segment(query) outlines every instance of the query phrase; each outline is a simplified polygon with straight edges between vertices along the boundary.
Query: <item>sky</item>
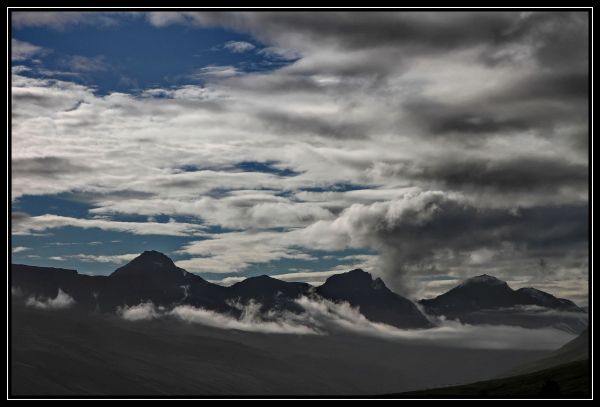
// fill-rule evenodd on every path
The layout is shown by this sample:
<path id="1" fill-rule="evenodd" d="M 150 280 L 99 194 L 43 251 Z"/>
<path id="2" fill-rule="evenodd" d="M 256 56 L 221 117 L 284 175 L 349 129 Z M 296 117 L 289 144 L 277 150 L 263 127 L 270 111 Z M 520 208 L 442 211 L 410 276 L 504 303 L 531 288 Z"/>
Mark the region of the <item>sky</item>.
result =
<path id="1" fill-rule="evenodd" d="M 589 59 L 588 14 L 581 12 L 166 12 L 13 12 L 11 16 L 12 122 L 11 147 L 12 179 L 12 262 L 75 269 L 81 273 L 106 275 L 147 249 L 164 252 L 181 267 L 219 284 L 231 284 L 250 276 L 268 274 L 286 281 L 322 282 L 330 275 L 360 267 L 383 279 L 390 288 L 414 299 L 443 293 L 465 278 L 486 273 L 505 280 L 514 288 L 532 286 L 585 304 L 588 290 Z"/>

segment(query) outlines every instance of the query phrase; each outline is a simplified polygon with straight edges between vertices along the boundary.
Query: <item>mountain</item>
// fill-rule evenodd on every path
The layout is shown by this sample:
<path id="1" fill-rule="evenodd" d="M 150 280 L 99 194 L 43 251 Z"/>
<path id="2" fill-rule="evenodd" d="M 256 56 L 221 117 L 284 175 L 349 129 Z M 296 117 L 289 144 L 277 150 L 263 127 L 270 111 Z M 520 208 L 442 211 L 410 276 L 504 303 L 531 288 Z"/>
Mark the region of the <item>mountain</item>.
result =
<path id="1" fill-rule="evenodd" d="M 443 294 L 433 299 L 420 300 L 420 303 L 426 307 L 428 311 L 435 314 L 449 315 L 483 309 L 503 307 L 511 307 L 517 304 L 514 291 L 503 281 L 491 276 L 485 275 L 481 275 L 467 280 L 458 286 Z"/>
<path id="2" fill-rule="evenodd" d="M 297 312 L 301 312 L 302 308 L 293 301 L 303 295 L 307 295 L 312 291 L 310 285 L 306 283 L 296 282 L 286 282 L 264 275 L 255 277 L 250 277 L 229 287 L 227 291 L 227 298 L 231 301 L 238 301 L 243 303 L 247 303 L 252 300 L 261 304 L 261 311 L 267 311 L 273 309 Z"/>
<path id="3" fill-rule="evenodd" d="M 135 258 L 125 265 L 119 268 L 109 276 L 114 279 L 128 279 L 134 281 L 141 281 L 150 279 L 158 283 L 167 282 L 180 282 L 187 277 L 192 276 L 192 274 L 176 266 L 172 260 L 167 256 L 157 251 L 145 251 L 139 256 Z"/>
<path id="4" fill-rule="evenodd" d="M 576 361 L 587 360 L 589 357 L 589 339 L 590 335 L 589 328 L 587 328 L 575 338 L 557 350 L 539 360 L 530 362 L 512 369 L 506 373 L 506 376 L 510 375 L 525 374 L 551 368 Z"/>
<path id="5" fill-rule="evenodd" d="M 78 274 L 75 270 L 70 270 L 20 265 L 11 265 L 11 285 L 28 296 L 55 298 L 60 290 L 71 296 L 80 308 L 103 312 L 113 312 L 120 307 L 137 305 L 144 302 L 150 302 L 165 307 L 185 304 L 238 316 L 242 313 L 240 305 L 253 301 L 260 304 L 262 312 L 283 310 L 300 313 L 304 310 L 294 301 L 301 296 L 322 297 L 335 302 L 345 301 L 356 307 L 369 320 L 388 324 L 402 328 L 428 328 L 432 324 L 411 301 L 389 290 L 380 278 L 373 280 L 370 274 L 360 270 L 355 270 L 330 277 L 321 287 L 315 288 L 305 283 L 281 281 L 265 275 L 248 278 L 229 287 L 213 284 L 196 275 L 176 266 L 170 258 L 156 251 L 146 251 L 108 276 L 90 276 Z"/>
<path id="6" fill-rule="evenodd" d="M 431 299 L 424 299 L 419 301 L 428 314 L 459 320 L 465 323 L 477 324 L 514 325 L 532 328 L 539 328 L 551 326 L 574 333 L 580 333 L 587 325 L 587 315 L 585 311 L 569 300 L 555 297 L 550 294 L 534 288 L 522 288 L 514 291 L 506 282 L 492 276 L 483 274 L 469 279 L 445 293 Z"/>
<path id="7" fill-rule="evenodd" d="M 486 309 L 532 305 L 548 308 L 567 311 L 584 312 L 575 304 L 568 300 L 554 297 L 550 294 L 534 288 L 522 288 L 515 291 L 509 287 L 507 283 L 495 277 L 483 274 L 466 280 L 458 286 L 435 298 L 421 300 L 420 303 L 433 313 L 438 314 L 449 315 Z"/>
<path id="8" fill-rule="evenodd" d="M 580 312 L 586 312 L 584 310 L 568 299 L 557 298 L 550 294 L 540 290 L 530 287 L 526 287 L 515 290 L 519 298 L 520 304 L 527 305 L 535 305 L 555 309 Z"/>
<path id="9" fill-rule="evenodd" d="M 168 306 L 174 304 L 188 304 L 223 311 L 230 310 L 224 300 L 224 287 L 211 283 L 196 275 L 176 266 L 170 258 L 158 251 L 146 251 L 125 265 L 115 270 L 108 278 L 108 285 L 110 291 L 103 293 L 104 301 L 108 299 L 110 303 L 109 308 L 124 304 L 131 306 L 147 301 L 151 301 L 157 305 Z"/>
<path id="10" fill-rule="evenodd" d="M 370 274 L 360 269 L 356 269 L 345 273 L 330 276 L 323 285 L 317 288 L 316 292 L 324 298 L 335 302 L 346 301 L 354 307 L 359 307 L 361 313 L 368 319 L 374 322 L 379 322 L 402 328 L 425 328 L 433 326 L 413 302 L 391 291 L 380 278 L 373 280 Z"/>
<path id="11" fill-rule="evenodd" d="M 97 311 L 112 312 L 122 306 L 132 306 L 148 301 L 165 306 L 182 303 L 209 308 L 220 311 L 227 311 L 231 308 L 225 303 L 224 293 L 225 287 L 210 283 L 200 277 L 175 266 L 171 259 L 161 253 L 153 251 L 146 251 L 108 276 L 91 276 L 79 274 L 74 270 L 61 269 L 14 264 L 11 268 L 11 285 L 26 294 L 46 298 L 54 298 L 60 289 L 72 297 L 80 308 Z"/>
<path id="12" fill-rule="evenodd" d="M 37 297 L 50 298 L 55 298 L 60 289 L 70 295 L 81 308 L 89 309 L 93 310 L 97 308 L 96 294 L 103 288 L 106 276 L 91 276 L 78 274 L 76 270 L 72 270 L 59 268 L 28 266 L 28 265 L 13 264 L 11 267 L 11 287 L 18 293 L 29 296 L 33 295 Z"/>

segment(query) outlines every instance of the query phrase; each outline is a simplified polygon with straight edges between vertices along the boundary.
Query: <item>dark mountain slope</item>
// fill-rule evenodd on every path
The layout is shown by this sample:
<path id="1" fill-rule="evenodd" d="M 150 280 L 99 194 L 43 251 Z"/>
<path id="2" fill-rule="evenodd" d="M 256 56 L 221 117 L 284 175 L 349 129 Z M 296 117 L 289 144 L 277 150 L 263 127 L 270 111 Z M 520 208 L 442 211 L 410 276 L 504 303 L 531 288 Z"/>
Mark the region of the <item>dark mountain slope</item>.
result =
<path id="1" fill-rule="evenodd" d="M 316 292 L 325 298 L 335 302 L 346 301 L 355 307 L 359 307 L 361 313 L 368 319 L 375 322 L 380 322 L 402 328 L 426 328 L 432 326 L 428 319 L 424 316 L 414 303 L 388 289 L 382 280 L 378 278 L 373 280 L 370 274 L 360 269 L 356 269 L 349 272 L 330 276 L 323 285 L 317 288 Z"/>
<path id="2" fill-rule="evenodd" d="M 534 305 L 559 310 L 584 312 L 569 300 L 557 298 L 548 293 L 532 288 L 522 288 L 516 291 L 510 288 L 506 282 L 489 275 L 481 275 L 466 280 L 458 286 L 439 296 L 432 299 L 425 299 L 420 301 L 431 313 L 450 316 L 479 310 L 530 305 Z"/>
<path id="3" fill-rule="evenodd" d="M 514 290 L 505 282 L 489 275 L 481 275 L 467 280 L 447 292 L 432 299 L 426 299 L 419 301 L 424 307 L 428 314 L 459 320 L 465 323 L 476 324 L 509 325 L 536 328 L 553 327 L 577 334 L 587 327 L 587 313 L 569 300 L 554 297 L 548 293 L 532 288 L 525 288 Z"/>
<path id="4" fill-rule="evenodd" d="M 293 301 L 303 295 L 307 295 L 313 290 L 309 284 L 297 282 L 285 282 L 265 275 L 248 278 L 229 287 L 226 293 L 228 300 L 233 301 L 238 301 L 242 303 L 247 303 L 252 300 L 261 304 L 261 310 L 265 311 L 273 309 L 297 312 L 301 312 L 302 308 Z"/>

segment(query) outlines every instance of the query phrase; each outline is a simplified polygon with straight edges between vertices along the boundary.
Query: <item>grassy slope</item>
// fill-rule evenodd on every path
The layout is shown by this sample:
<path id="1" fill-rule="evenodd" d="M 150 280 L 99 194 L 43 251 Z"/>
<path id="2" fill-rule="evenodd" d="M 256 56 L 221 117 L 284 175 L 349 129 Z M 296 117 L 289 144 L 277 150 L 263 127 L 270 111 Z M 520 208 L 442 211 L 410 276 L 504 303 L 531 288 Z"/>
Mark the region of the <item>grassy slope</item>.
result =
<path id="1" fill-rule="evenodd" d="M 466 385 L 424 390 L 399 394 L 398 396 L 421 397 L 479 397 L 555 397 L 569 397 L 578 398 L 589 397 L 590 392 L 589 363 L 588 359 L 564 364 L 559 366 L 528 374 L 493 380 L 479 382 Z M 550 380 L 558 384 L 559 393 L 552 389 L 552 385 L 547 384 Z"/>
<path id="2" fill-rule="evenodd" d="M 580 360 L 584 360 L 589 358 L 589 330 L 587 329 L 577 337 L 556 351 L 545 357 L 539 360 L 528 363 L 512 369 L 502 376 L 507 377 L 531 373 Z"/>

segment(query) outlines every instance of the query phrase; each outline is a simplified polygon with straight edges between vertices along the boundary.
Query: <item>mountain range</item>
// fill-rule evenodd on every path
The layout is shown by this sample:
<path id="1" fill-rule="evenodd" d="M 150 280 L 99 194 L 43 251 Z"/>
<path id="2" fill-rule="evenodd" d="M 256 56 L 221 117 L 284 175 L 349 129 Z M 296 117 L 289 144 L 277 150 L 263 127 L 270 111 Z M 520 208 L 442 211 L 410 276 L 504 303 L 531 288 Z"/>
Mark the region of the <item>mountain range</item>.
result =
<path id="1" fill-rule="evenodd" d="M 568 299 L 558 298 L 546 292 L 530 287 L 513 290 L 506 282 L 492 276 L 483 274 L 469 279 L 445 293 L 431 299 L 425 299 L 419 301 L 427 314 L 437 316 L 470 324 L 512 325 L 530 328 L 540 328 L 551 326 L 576 334 L 584 330 L 587 326 L 587 312 Z"/>
<path id="2" fill-rule="evenodd" d="M 55 298 L 60 290 L 73 298 L 77 307 L 98 312 L 115 312 L 119 307 L 139 305 L 144 302 L 151 302 L 158 306 L 168 307 L 185 304 L 239 317 L 242 311 L 238 304 L 246 304 L 251 301 L 259 303 L 263 312 L 282 310 L 299 313 L 304 310 L 295 300 L 302 296 L 339 302 L 346 302 L 358 309 L 368 320 L 408 329 L 433 327 L 437 316 L 475 324 L 501 324 L 531 327 L 557 326 L 578 333 L 588 325 L 584 318 L 573 318 L 571 314 L 585 315 L 585 311 L 569 300 L 558 298 L 534 288 L 511 289 L 504 281 L 485 275 L 474 277 L 436 298 L 422 300 L 416 303 L 390 290 L 380 278 L 374 278 L 360 268 L 331 276 L 320 287 L 298 282 L 285 282 L 265 275 L 248 278 L 229 287 L 214 284 L 175 265 L 169 257 L 157 251 L 147 251 L 107 276 L 92 276 L 80 274 L 73 270 L 13 264 L 11 268 L 11 286 L 23 295 L 41 298 Z M 532 316 L 519 310 L 532 306 L 548 312 Z"/>

